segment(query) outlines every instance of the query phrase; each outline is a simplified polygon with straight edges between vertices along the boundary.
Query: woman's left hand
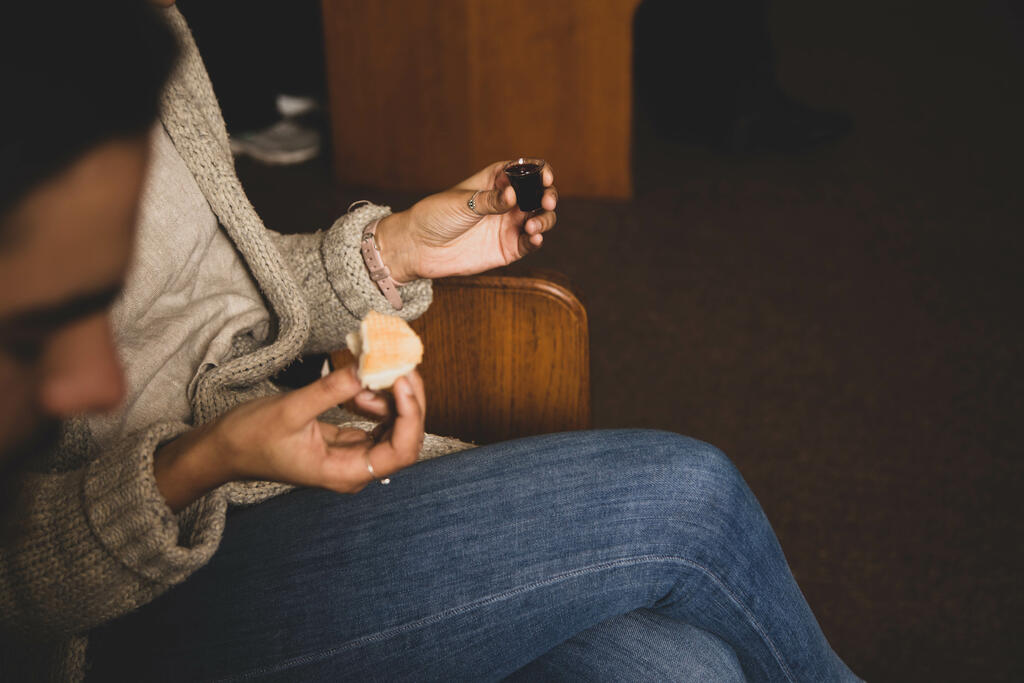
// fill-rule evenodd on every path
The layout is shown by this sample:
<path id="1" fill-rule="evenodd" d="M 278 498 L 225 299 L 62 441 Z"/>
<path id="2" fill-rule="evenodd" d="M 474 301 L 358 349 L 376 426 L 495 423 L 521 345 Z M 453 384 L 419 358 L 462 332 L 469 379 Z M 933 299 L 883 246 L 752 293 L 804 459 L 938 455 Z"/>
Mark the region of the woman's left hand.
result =
<path id="1" fill-rule="evenodd" d="M 384 263 L 389 266 L 396 281 L 405 282 L 420 278 L 437 278 L 455 275 L 468 275 L 506 265 L 539 248 L 543 243 L 545 233 L 553 228 L 556 222 L 557 191 L 554 185 L 554 174 L 549 164 L 541 171 L 544 190 L 540 210 L 526 213 L 518 208 L 514 191 L 503 171 L 506 162 L 496 162 L 449 190 L 426 197 L 407 210 L 384 218 L 376 229 Z M 475 194 L 476 213 L 468 207 L 468 201 Z"/>

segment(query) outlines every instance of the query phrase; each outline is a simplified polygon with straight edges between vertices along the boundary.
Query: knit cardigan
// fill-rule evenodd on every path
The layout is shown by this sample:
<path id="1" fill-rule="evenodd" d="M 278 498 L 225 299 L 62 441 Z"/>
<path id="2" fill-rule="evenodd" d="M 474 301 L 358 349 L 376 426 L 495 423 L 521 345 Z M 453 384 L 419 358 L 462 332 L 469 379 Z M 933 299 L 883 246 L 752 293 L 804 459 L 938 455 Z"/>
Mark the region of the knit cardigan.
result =
<path id="1" fill-rule="evenodd" d="M 291 487 L 267 482 L 234 482 L 208 494 L 177 515 L 169 509 L 156 486 L 152 463 L 156 448 L 192 428 L 213 420 L 241 403 L 280 391 L 269 379 L 303 353 L 337 349 L 368 311 L 376 310 L 412 319 L 423 313 L 431 301 L 431 282 L 422 279 L 399 288 L 405 306 L 395 312 L 368 275 L 358 247 L 364 225 L 391 212 L 387 207 L 365 204 L 338 219 L 328 230 L 313 234 L 285 236 L 266 229 L 250 204 L 235 173 L 225 126 L 210 82 L 184 19 L 173 7 L 164 12 L 181 45 L 182 56 L 164 92 L 161 109 L 162 123 L 221 225 L 244 260 L 271 313 L 275 331 L 262 346 L 250 337 L 236 338 L 233 357 L 201 374 L 195 386 L 191 424 L 169 421 L 150 425 L 99 451 L 83 419 L 64 424 L 62 443 L 55 452 L 42 456 L 20 488 L 18 529 L 0 550 L 0 680 L 80 680 L 84 672 L 88 630 L 153 600 L 208 562 L 220 543 L 228 506 L 258 503 Z M 428 435 L 420 458 L 433 457 L 469 446 L 457 440 Z M 340 423 L 357 419 L 336 410 L 326 417 Z"/>

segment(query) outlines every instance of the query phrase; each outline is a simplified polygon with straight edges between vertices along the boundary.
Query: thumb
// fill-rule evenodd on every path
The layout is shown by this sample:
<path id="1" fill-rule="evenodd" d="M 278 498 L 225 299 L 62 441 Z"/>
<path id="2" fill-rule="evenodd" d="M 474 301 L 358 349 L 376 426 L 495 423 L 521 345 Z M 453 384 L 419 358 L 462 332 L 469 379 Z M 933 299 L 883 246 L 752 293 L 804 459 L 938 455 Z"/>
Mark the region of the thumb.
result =
<path id="1" fill-rule="evenodd" d="M 508 185 L 503 188 L 484 191 L 465 191 L 463 194 L 465 198 L 464 202 L 467 212 L 476 216 L 494 215 L 506 213 L 515 205 L 515 195 L 512 186 Z M 473 208 L 470 208 L 470 200 L 473 200 Z"/>
<path id="2" fill-rule="evenodd" d="M 352 398 L 362 391 L 362 386 L 356 376 L 354 364 L 334 371 L 306 386 L 285 395 L 282 400 L 285 401 L 283 419 L 296 428 L 308 422 L 327 410 Z"/>

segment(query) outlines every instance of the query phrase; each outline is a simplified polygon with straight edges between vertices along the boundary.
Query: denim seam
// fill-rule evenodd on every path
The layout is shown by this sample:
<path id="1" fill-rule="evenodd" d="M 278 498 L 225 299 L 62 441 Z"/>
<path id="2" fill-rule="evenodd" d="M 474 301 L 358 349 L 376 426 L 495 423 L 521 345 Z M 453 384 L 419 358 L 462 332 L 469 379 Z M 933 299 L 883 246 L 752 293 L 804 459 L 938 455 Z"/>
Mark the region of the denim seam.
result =
<path id="1" fill-rule="evenodd" d="M 391 638 L 399 634 L 407 632 L 502 601 L 542 587 L 546 587 L 590 573 L 653 562 L 677 562 L 698 569 L 713 581 L 743 613 L 750 624 L 765 642 L 789 682 L 796 682 L 773 641 L 750 610 L 728 587 L 722 579 L 699 563 L 678 556 L 644 555 L 598 563 L 559 574 L 542 581 L 533 582 L 456 607 L 374 633 L 319 652 L 302 655 L 271 665 L 215 679 L 216 683 L 246 680 L 258 675 L 279 673 L 298 666 L 326 659 L 359 647 Z"/>

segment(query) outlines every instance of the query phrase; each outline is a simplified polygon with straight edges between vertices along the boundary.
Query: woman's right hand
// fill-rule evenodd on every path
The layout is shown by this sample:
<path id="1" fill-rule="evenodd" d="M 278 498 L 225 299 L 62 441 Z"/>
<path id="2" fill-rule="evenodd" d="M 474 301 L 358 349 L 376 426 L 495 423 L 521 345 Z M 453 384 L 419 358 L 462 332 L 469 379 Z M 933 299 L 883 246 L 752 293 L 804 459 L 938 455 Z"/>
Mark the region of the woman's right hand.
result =
<path id="1" fill-rule="evenodd" d="M 337 370 L 302 389 L 242 404 L 213 422 L 188 433 L 158 450 L 155 461 L 156 482 L 172 510 L 178 511 L 202 495 L 228 481 L 255 479 L 324 488 L 344 493 L 356 493 L 374 480 L 367 466 L 368 461 L 380 479 L 414 463 L 424 438 L 425 394 L 422 380 L 416 371 L 396 381 L 394 388 L 396 414 L 393 426 L 376 440 L 364 430 L 337 427 L 317 420 L 317 415 L 352 398 L 361 409 L 384 417 L 389 409 L 379 396 L 362 388 L 352 366 Z"/>

